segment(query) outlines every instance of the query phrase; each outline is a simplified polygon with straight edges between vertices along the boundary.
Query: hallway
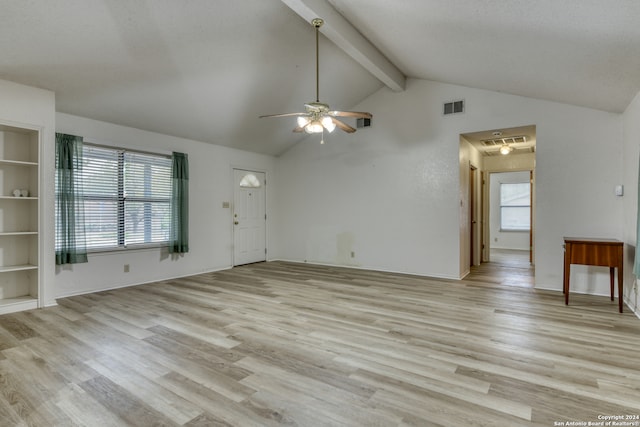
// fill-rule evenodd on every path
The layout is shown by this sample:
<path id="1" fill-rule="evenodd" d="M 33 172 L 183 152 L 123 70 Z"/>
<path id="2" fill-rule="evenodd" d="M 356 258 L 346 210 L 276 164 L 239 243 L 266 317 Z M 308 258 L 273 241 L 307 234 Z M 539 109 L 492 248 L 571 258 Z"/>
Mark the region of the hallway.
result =
<path id="1" fill-rule="evenodd" d="M 512 286 L 533 288 L 535 283 L 535 267 L 529 263 L 529 252 L 518 250 L 492 249 L 490 257 L 491 261 L 480 265 L 471 267 L 471 272 L 462 280 L 466 281 L 503 286 Z"/>

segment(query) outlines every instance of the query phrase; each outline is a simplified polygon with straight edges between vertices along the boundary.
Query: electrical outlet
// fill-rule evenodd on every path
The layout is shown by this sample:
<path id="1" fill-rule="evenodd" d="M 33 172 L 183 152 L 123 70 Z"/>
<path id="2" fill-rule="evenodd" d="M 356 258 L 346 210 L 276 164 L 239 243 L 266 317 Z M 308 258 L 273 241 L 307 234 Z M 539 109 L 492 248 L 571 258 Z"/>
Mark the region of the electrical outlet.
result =
<path id="1" fill-rule="evenodd" d="M 352 259 L 353 258 L 355 257 L 355 252 L 353 251 L 352 250 L 350 254 Z"/>
<path id="2" fill-rule="evenodd" d="M 130 272 L 130 266 L 129 264 L 125 264 L 124 267 L 124 272 L 126 273 Z"/>

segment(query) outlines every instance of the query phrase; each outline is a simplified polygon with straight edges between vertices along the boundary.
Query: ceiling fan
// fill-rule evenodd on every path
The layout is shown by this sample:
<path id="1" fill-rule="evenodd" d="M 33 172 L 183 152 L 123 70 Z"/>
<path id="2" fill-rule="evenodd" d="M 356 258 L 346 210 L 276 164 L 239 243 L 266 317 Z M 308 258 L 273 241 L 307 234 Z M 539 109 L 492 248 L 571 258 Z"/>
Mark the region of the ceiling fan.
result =
<path id="1" fill-rule="evenodd" d="M 316 101 L 304 104 L 305 112 L 286 113 L 260 116 L 260 118 L 277 117 L 297 116 L 297 127 L 293 128 L 293 132 L 319 133 L 323 133 L 325 129 L 330 133 L 337 127 L 346 132 L 352 133 L 357 130 L 335 117 L 365 118 L 370 120 L 373 114 L 366 112 L 342 111 L 331 110 L 328 104 L 319 101 L 319 29 L 325 22 L 319 18 L 315 18 L 310 23 L 315 27 L 316 45 Z"/>

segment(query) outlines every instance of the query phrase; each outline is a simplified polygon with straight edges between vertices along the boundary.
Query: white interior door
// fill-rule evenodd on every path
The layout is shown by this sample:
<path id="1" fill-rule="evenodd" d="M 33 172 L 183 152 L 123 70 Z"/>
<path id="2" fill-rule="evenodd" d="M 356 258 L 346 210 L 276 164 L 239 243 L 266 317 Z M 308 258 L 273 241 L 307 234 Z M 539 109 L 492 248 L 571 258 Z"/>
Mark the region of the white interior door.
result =
<path id="1" fill-rule="evenodd" d="M 266 186 L 265 173 L 238 169 L 234 169 L 234 203 L 233 207 L 234 247 L 234 265 L 241 265 L 266 260 Z"/>

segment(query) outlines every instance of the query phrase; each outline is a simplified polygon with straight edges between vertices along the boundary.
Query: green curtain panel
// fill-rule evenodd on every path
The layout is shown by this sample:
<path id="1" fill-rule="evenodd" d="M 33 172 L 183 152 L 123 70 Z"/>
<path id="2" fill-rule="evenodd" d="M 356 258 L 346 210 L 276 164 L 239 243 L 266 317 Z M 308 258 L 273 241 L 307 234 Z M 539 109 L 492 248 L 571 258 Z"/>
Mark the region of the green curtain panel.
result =
<path id="1" fill-rule="evenodd" d="M 174 152 L 172 156 L 172 211 L 171 226 L 169 246 L 169 252 L 174 253 L 187 253 L 189 249 L 188 236 L 189 238 L 189 175 L 188 158 L 187 154 Z"/>
<path id="2" fill-rule="evenodd" d="M 84 214 L 84 205 L 81 174 L 83 153 L 83 138 L 78 136 L 56 133 L 56 265 L 87 262 Z"/>

